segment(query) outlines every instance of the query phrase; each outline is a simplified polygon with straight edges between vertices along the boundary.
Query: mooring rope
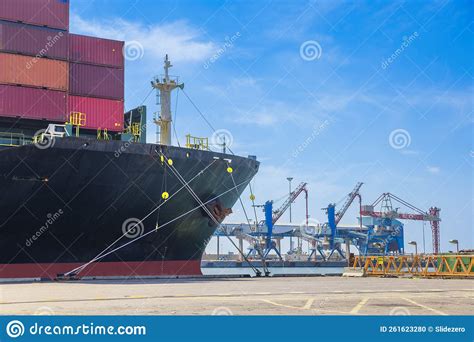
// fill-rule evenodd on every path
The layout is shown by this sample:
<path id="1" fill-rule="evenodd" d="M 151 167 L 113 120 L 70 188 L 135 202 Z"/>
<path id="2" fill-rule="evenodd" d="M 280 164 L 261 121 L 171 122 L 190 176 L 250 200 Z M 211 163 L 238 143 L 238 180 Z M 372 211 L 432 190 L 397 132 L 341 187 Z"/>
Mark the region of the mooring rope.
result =
<path id="1" fill-rule="evenodd" d="M 217 132 L 213 125 L 212 125 L 206 117 L 190 97 L 182 88 L 183 95 L 184 94 L 201 117 L 211 129 L 213 133 Z M 253 265 L 249 262 L 247 258 L 241 250 L 235 244 L 228 235 L 226 231 L 222 230 L 226 236 L 231 242 L 237 250 L 249 264 L 253 269 Z M 243 210 L 249 224 L 249 220 L 241 199 L 241 195 L 239 193 L 239 200 L 242 206 Z M 254 208 L 254 212 L 256 221 L 256 225 L 258 224 L 258 220 L 256 212 L 254 200 L 252 199 L 253 206 Z M 227 146 L 226 148 L 229 150 L 231 154 L 235 156 L 234 152 Z M 254 269 L 254 271 L 258 274 L 256 275 L 260 275 L 260 271 Z M 253 190 L 252 192 L 251 187 L 250 185 L 250 190 L 253 198 Z M 264 260 L 264 268 L 266 268 Z M 262 255 L 262 260 L 264 259 Z"/>
<path id="2" fill-rule="evenodd" d="M 89 262 L 74 269 L 64 274 L 67 275 L 76 272 L 77 270 L 81 270 L 88 266 L 89 264 L 93 262 L 109 249 L 115 244 L 119 241 L 131 231 L 149 217 L 155 212 L 161 208 L 167 201 L 163 201 L 155 208 L 133 226 L 130 228 L 106 248 L 97 255 Z M 188 184 L 201 175 L 210 167 L 217 161 L 215 159 L 214 161 L 201 170 L 193 177 L 187 182 Z M 185 188 L 185 185 L 182 186 L 166 200 L 169 200 L 178 194 L 181 190 Z"/>
<path id="3" fill-rule="evenodd" d="M 258 219 L 257 215 L 255 202 L 255 198 L 251 183 L 249 183 L 249 187 L 250 191 L 251 194 L 250 199 L 252 203 L 253 210 L 254 212 L 255 220 L 256 228 L 258 224 Z"/>
<path id="4" fill-rule="evenodd" d="M 185 92 L 183 88 L 182 91 L 183 93 L 202 118 L 211 129 L 214 134 L 216 131 L 216 130 L 206 117 L 192 100 L 186 92 Z M 230 154 L 235 155 L 233 151 L 228 147 L 225 147 L 232 153 Z"/>
<path id="5" fill-rule="evenodd" d="M 218 228 L 221 224 L 214 216 L 204 204 L 199 197 L 188 184 L 186 187 L 187 189 L 200 205 L 202 208 L 215 223 Z M 229 236 L 226 231 L 222 230 L 228 239 L 242 256 L 244 259 L 250 266 L 257 276 L 260 276 L 261 272 L 253 266 L 245 255 Z M 161 155 L 167 160 L 167 164 L 178 179 L 182 182 L 184 182 L 184 178 L 180 174 L 178 170 L 174 167 L 172 161 L 170 164 L 168 161 L 169 159 L 163 154 Z M 229 172 L 232 178 L 234 185 L 233 189 L 237 190 L 237 186 L 233 177 L 232 172 Z M 264 269 L 267 275 L 267 271 L 264 264 Z M 228 170 L 230 167 L 227 162 Z M 239 198 L 240 200 L 240 193 Z"/>
<path id="6" fill-rule="evenodd" d="M 88 265 L 105 257 L 135 242 L 152 233 L 156 232 L 160 229 L 174 222 L 200 208 L 202 207 L 199 205 L 182 214 L 154 229 L 114 249 L 105 254 L 104 254 L 99 257 L 95 258 L 87 263 Z M 205 204 L 210 203 L 230 192 L 234 190 L 234 187 L 229 189 L 209 200 Z M 82 271 L 86 266 L 83 267 L 81 266 L 75 269 L 64 274 L 66 276 L 67 276 L 79 269 L 80 269 L 76 274 Z M 249 181 L 253 177 L 250 177 L 237 185 L 238 188 Z"/>
<path id="7" fill-rule="evenodd" d="M 262 266 L 266 276 L 270 274 L 266 265 L 266 262 L 265 257 L 258 248 L 256 252 L 260 255 L 262 263 Z M 249 229 L 251 229 L 251 226 L 250 221 L 247 214 L 242 201 L 241 196 L 242 195 L 238 194 L 240 203 L 242 207 L 249 226 Z M 232 172 L 230 172 L 231 178 L 233 182 L 234 186 L 236 185 L 235 180 Z M 256 221 L 255 223 L 257 227 L 258 222 Z M 227 163 L 228 167 L 230 167 L 229 163 Z M 256 217 L 256 213 L 255 211 L 255 215 Z"/>

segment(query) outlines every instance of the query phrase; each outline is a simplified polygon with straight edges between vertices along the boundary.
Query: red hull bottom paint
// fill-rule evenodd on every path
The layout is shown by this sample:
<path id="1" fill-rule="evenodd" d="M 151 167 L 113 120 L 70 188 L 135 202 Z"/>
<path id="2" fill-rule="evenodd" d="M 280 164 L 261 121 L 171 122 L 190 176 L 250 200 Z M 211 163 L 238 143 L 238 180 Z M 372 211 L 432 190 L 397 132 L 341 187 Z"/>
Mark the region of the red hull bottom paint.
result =
<path id="1" fill-rule="evenodd" d="M 202 275 L 200 267 L 200 260 L 191 260 L 189 261 L 169 261 L 123 262 L 104 262 L 94 263 L 88 266 L 77 275 L 80 277 L 128 277 L 151 276 L 167 276 L 190 275 Z M 30 264 L 0 264 L 0 279 L 29 278 L 53 279 L 57 278 L 58 274 L 63 274 L 72 270 L 82 265 L 81 263 L 42 263 L 38 264 L 32 263 Z"/>

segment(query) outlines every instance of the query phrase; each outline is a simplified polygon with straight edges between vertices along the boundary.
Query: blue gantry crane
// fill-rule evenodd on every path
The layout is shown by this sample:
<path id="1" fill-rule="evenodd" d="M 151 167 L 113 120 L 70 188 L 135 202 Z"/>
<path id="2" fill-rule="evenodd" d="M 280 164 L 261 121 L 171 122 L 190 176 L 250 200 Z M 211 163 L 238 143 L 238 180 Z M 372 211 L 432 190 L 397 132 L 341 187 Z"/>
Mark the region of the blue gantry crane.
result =
<path id="1" fill-rule="evenodd" d="M 275 251 L 280 260 L 282 260 L 281 251 L 274 239 L 274 227 L 276 223 L 296 199 L 303 193 L 305 193 L 306 209 L 306 223 L 308 219 L 308 196 L 307 183 L 302 182 L 289 195 L 282 205 L 278 209 L 273 210 L 274 201 L 268 200 L 262 205 L 255 206 L 263 208 L 265 219 L 257 223 L 253 226 L 249 223 L 234 224 L 230 223 L 223 224 L 220 229 L 226 229 L 226 232 L 237 237 L 238 239 L 247 241 L 249 244 L 249 251 L 246 256 L 257 255 L 264 260 L 266 259 L 271 251 Z M 249 229 L 246 233 L 245 228 L 250 225 Z"/>
<path id="2" fill-rule="evenodd" d="M 358 182 L 352 191 L 347 195 L 343 204 L 338 211 L 335 203 L 331 203 L 324 209 L 327 217 L 327 223 L 310 223 L 308 212 L 308 192 L 306 188 L 307 183 L 301 183 L 277 210 L 273 210 L 273 201 L 268 201 L 257 207 L 262 207 L 265 214 L 265 219 L 255 224 L 225 224 L 226 231 L 240 240 L 246 240 L 250 245 L 248 255 L 259 255 L 264 261 L 272 250 L 282 260 L 279 241 L 284 237 L 298 237 L 309 243 L 310 249 L 309 261 L 318 254 L 324 260 L 328 260 L 336 254 L 345 259 L 350 252 L 351 245 L 356 247 L 360 255 L 373 255 L 404 254 L 404 227 L 403 220 L 429 221 L 432 227 L 433 235 L 433 249 L 436 254 L 439 243 L 439 208 L 433 207 L 426 211 L 420 209 L 390 193 L 385 193 L 380 196 L 370 205 L 362 205 L 362 200 L 360 192 L 363 182 Z M 306 217 L 305 224 L 298 225 L 290 224 L 275 224 L 278 220 L 302 192 L 305 192 L 306 206 Z M 357 224 L 341 225 L 340 221 L 357 198 L 359 203 L 359 215 Z M 411 212 L 399 212 L 398 208 L 393 207 L 392 200 L 401 205 L 408 208 Z M 288 253 L 301 253 L 300 247 Z M 379 211 L 374 210 L 377 205 L 381 207 Z M 345 254 L 341 249 L 345 243 Z"/>
<path id="3" fill-rule="evenodd" d="M 319 224 L 311 227 L 307 224 L 306 227 L 301 227 L 295 233 L 302 237 L 305 240 L 311 243 L 312 246 L 308 261 L 318 252 L 324 261 L 330 259 L 334 253 L 339 254 L 342 258 L 346 257 L 341 248 L 342 243 L 344 242 L 346 237 L 344 233 L 342 234 L 339 233 L 338 225 L 341 220 L 355 199 L 359 197 L 359 203 L 361 203 L 361 197 L 359 191 L 363 184 L 362 182 L 358 182 L 352 191 L 348 195 L 342 207 L 336 212 L 336 204 L 330 203 L 327 208 L 323 208 L 326 212 L 327 218 L 327 222 L 323 224 Z"/>

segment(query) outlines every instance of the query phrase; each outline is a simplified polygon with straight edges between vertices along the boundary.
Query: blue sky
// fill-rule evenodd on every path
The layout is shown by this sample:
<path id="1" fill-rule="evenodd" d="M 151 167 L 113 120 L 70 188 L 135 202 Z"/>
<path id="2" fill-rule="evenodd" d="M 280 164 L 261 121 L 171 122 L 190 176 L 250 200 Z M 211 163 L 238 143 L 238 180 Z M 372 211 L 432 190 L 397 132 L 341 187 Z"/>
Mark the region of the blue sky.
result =
<path id="1" fill-rule="evenodd" d="M 173 71 L 186 85 L 185 90 L 216 128 L 229 130 L 233 138 L 232 151 L 242 155 L 254 154 L 262 163 L 261 170 L 253 183 L 258 202 L 280 198 L 288 191 L 286 177 L 294 176 L 294 183 L 307 181 L 310 189 L 310 216 L 321 221 L 325 219 L 321 208 L 344 197 L 359 180 L 365 183 L 362 189 L 363 202 L 370 203 L 382 192 L 391 192 L 423 209 L 435 206 L 441 207 L 441 250 L 453 249 L 447 241 L 454 238 L 460 239 L 460 248 L 474 248 L 473 209 L 473 108 L 474 6 L 471 1 L 376 1 L 226 1 L 71 0 L 71 32 L 128 41 L 126 72 L 126 109 L 142 104 L 149 91 L 151 77 L 161 73 L 164 53 L 169 53 L 174 66 Z M 179 94 L 176 127 L 180 141 L 188 133 L 198 136 L 211 136 L 212 132 L 184 96 Z M 405 240 L 417 240 L 421 246 L 423 226 L 421 222 L 405 222 Z M 304 221 L 304 204 L 300 201 L 294 205 L 294 222 Z M 431 252 L 431 234 L 428 223 L 425 228 L 427 252 Z M 231 221 L 243 220 L 242 212 L 236 204 Z M 154 95 L 145 100 L 151 114 L 156 109 Z M 356 212 L 353 208 L 341 222 L 355 222 Z"/>

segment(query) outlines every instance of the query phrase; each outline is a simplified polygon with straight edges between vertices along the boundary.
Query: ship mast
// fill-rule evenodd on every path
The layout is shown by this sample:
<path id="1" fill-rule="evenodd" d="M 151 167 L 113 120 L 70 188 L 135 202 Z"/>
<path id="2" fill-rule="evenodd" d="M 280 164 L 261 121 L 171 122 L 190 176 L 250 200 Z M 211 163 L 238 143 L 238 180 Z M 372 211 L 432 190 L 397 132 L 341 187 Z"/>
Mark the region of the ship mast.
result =
<path id="1" fill-rule="evenodd" d="M 184 83 L 179 84 L 177 78 L 170 78 L 169 74 L 169 70 L 172 66 L 167 54 L 164 61 L 164 75 L 157 77 L 152 82 L 152 87 L 158 90 L 158 104 L 160 104 L 160 110 L 158 118 L 155 118 L 154 121 L 157 126 L 157 135 L 156 142 L 163 145 L 171 145 L 171 124 L 172 120 L 171 111 L 171 92 L 177 88 L 184 89 Z"/>

